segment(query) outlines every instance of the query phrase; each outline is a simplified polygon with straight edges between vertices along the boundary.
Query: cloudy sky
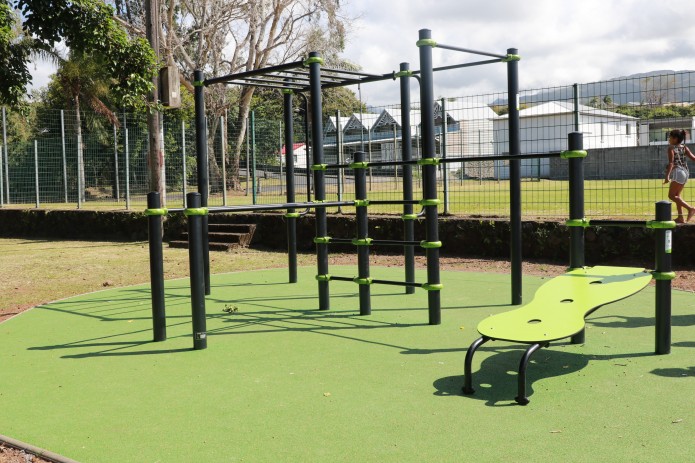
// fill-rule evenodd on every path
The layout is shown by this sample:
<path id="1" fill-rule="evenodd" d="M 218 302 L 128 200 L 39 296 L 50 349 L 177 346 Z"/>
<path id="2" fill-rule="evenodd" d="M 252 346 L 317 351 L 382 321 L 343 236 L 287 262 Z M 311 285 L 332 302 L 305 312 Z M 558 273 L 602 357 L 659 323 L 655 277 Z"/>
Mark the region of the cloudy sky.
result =
<path id="1" fill-rule="evenodd" d="M 416 44 L 419 29 L 430 29 L 434 40 L 443 44 L 504 54 L 508 48 L 517 48 L 522 58 L 519 64 L 521 90 L 589 82 L 656 70 L 695 70 L 695 26 L 693 0 L 379 0 L 342 0 L 341 4 L 351 18 L 345 57 L 362 66 L 365 72 L 380 74 L 398 70 L 400 62 L 409 62 L 412 69 L 419 69 L 418 49 Z M 506 91 L 506 70 L 504 65 L 497 64 L 436 73 L 435 78 L 435 97 L 453 97 Z M 399 102 L 398 83 L 387 81 L 382 83 L 363 85 L 361 91 L 363 100 L 371 105 L 394 104 Z M 486 58 L 451 51 L 434 49 L 434 66 L 462 63 Z M 51 68 L 43 64 L 32 68 L 36 86 L 45 85 Z"/>
<path id="2" fill-rule="evenodd" d="M 695 23 L 693 16 L 695 3 L 690 0 L 378 0 L 343 0 L 348 12 L 358 18 L 351 22 L 346 53 L 350 60 L 361 65 L 365 72 L 381 74 L 398 69 L 401 62 L 409 62 L 412 69 L 419 69 L 419 58 L 416 44 L 419 29 L 430 29 L 434 40 L 443 44 L 504 54 L 508 48 L 518 48 L 522 59 L 519 63 L 520 89 L 527 89 L 589 82 L 656 70 L 695 70 Z M 506 91 L 506 68 L 502 63 L 435 73 L 435 97 L 452 97 Z M 398 103 L 399 97 L 398 83 L 386 83 L 362 85 L 362 98 L 370 104 Z M 434 67 L 480 60 L 488 58 L 451 51 L 434 49 Z"/>

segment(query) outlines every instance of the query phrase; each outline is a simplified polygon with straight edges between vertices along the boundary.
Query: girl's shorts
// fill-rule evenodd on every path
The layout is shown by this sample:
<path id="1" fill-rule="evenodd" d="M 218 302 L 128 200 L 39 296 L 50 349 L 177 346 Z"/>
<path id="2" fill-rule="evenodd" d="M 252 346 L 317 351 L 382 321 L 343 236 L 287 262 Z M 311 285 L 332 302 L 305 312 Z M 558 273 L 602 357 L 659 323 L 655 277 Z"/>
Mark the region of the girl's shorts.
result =
<path id="1" fill-rule="evenodd" d="M 670 176 L 672 181 L 680 184 L 685 185 L 689 177 L 689 172 L 685 169 L 681 167 L 675 167 L 672 171 Z"/>

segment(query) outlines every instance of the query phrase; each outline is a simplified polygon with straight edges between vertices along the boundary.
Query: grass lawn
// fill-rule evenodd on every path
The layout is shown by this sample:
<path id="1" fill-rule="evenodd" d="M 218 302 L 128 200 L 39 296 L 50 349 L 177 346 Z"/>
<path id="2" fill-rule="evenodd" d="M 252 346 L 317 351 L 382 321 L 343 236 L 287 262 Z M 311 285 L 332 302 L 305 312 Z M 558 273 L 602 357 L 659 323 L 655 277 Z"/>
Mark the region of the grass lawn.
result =
<path id="1" fill-rule="evenodd" d="M 635 296 L 600 309 L 589 317 L 585 345 L 558 344 L 535 354 L 529 373 L 531 403 L 525 407 L 514 405 L 516 383 L 514 375 L 522 350 L 504 342 L 481 347 L 474 364 L 476 395 L 460 396 L 465 350 L 476 337 L 475 325 L 487 315 L 509 310 L 507 275 L 442 271 L 442 325 L 427 326 L 426 291 L 408 295 L 393 287 L 373 286 L 373 316 L 359 317 L 355 284 L 331 282 L 331 311 L 317 311 L 315 268 L 302 267 L 299 284 L 289 285 L 285 268 L 212 275 L 212 294 L 207 297 L 208 350 L 192 351 L 188 279 L 167 280 L 168 340 L 158 343 L 151 342 L 150 296 L 146 285 L 111 288 L 44 304 L 0 324 L 1 403 L 0 433 L 84 462 L 262 462 L 295 461 L 311 462 L 532 461 L 690 461 L 695 424 L 695 360 L 695 295 L 677 291 L 673 295 L 673 347 L 671 355 L 654 356 L 654 292 L 651 286 Z M 401 268 L 373 268 L 375 278 L 400 279 Z M 527 276 L 523 293 L 531 294 L 544 280 Z M 332 274 L 352 275 L 356 268 L 334 266 Z"/>

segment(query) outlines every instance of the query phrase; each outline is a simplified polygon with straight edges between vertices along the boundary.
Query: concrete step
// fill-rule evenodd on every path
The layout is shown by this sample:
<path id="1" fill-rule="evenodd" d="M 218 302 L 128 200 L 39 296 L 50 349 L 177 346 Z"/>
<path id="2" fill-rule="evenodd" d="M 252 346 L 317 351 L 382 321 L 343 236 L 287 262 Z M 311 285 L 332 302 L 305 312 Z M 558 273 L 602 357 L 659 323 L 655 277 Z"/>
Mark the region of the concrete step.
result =
<path id="1" fill-rule="evenodd" d="M 224 252 L 241 247 L 238 243 L 230 243 L 210 242 L 209 247 L 210 251 L 220 251 Z M 169 248 L 175 248 L 188 249 L 188 240 L 173 240 L 169 242 Z"/>
<path id="2" fill-rule="evenodd" d="M 252 240 L 256 228 L 256 224 L 239 224 L 217 223 L 208 223 L 208 233 L 209 249 L 212 251 L 227 251 L 239 247 L 248 247 Z M 176 248 L 188 248 L 188 232 L 183 232 L 178 238 L 169 242 L 169 247 Z"/>

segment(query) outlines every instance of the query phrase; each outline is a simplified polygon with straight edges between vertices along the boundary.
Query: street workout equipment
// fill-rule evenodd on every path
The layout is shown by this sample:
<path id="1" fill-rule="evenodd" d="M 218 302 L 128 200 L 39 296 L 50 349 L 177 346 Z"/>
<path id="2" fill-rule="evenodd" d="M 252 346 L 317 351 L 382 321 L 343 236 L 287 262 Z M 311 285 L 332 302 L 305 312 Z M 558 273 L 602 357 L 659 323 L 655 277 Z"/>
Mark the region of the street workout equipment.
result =
<path id="1" fill-rule="evenodd" d="M 642 290 L 652 279 L 656 279 L 655 322 L 655 354 L 669 354 L 671 341 L 671 281 L 676 275 L 671 269 L 671 230 L 677 225 L 671 219 L 671 202 L 665 201 L 656 202 L 656 213 L 654 221 L 637 221 L 587 220 L 584 216 L 583 158 L 587 154 L 582 148 L 582 133 L 569 133 L 568 148 L 564 156 L 569 158 L 570 178 L 570 218 L 566 223 L 570 230 L 570 267 L 566 273 L 552 279 L 539 288 L 531 302 L 515 310 L 490 316 L 479 323 L 477 330 L 481 336 L 470 345 L 465 358 L 465 382 L 463 388 L 463 394 L 473 394 L 472 360 L 477 349 L 488 341 L 499 340 L 529 345 L 519 362 L 517 403 L 524 405 L 529 403 L 526 387 L 526 371 L 532 355 L 552 341 L 568 338 L 575 344 L 585 342 L 584 318 L 604 305 L 626 298 Z M 584 259 L 584 229 L 589 226 L 612 227 L 641 227 L 655 230 L 655 270 L 651 272 L 641 268 L 600 266 L 586 267 Z"/>

